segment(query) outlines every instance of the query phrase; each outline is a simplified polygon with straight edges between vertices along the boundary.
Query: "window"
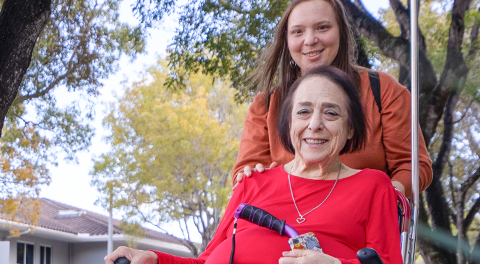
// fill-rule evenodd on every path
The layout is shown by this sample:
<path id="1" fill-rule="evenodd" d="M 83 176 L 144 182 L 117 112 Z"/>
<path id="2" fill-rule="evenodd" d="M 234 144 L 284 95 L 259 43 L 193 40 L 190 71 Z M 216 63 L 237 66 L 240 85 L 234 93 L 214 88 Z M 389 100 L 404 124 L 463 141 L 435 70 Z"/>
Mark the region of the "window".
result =
<path id="1" fill-rule="evenodd" d="M 40 264 L 51 264 L 51 247 L 47 246 L 40 246 Z"/>
<path id="2" fill-rule="evenodd" d="M 33 264 L 34 250 L 34 245 L 32 244 L 20 242 L 18 242 L 17 245 L 17 264 Z"/>

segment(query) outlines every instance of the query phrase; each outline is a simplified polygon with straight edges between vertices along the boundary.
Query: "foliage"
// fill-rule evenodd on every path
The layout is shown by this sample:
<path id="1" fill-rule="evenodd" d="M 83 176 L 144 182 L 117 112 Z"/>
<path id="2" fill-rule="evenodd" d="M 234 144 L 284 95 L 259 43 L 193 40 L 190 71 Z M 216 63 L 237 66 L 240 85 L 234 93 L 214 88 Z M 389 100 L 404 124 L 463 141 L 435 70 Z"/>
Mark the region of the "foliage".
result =
<path id="1" fill-rule="evenodd" d="M 166 62 L 161 62 L 158 66 L 149 70 L 149 74 L 144 81 L 136 84 L 115 104 L 111 108 L 110 113 L 104 121 L 104 125 L 113 131 L 108 140 L 113 149 L 97 159 L 92 173 L 93 183 L 105 195 L 100 200 L 106 208 L 111 201 L 113 208 L 120 208 L 127 212 L 127 219 L 145 221 L 161 228 L 163 222 L 178 221 L 186 239 L 191 240 L 191 232 L 187 226 L 187 222 L 192 221 L 202 237 L 202 252 L 213 235 L 215 229 L 219 222 L 230 193 L 231 184 L 227 184 L 231 167 L 235 163 L 241 129 L 246 112 L 246 105 L 237 105 L 233 98 L 233 92 L 224 81 L 195 73 L 189 77 L 186 89 L 174 91 L 168 89 L 163 85 L 167 77 Z M 187 245 L 196 256 L 198 253 L 196 248 L 189 240 Z M 109 187 L 114 189 L 113 195 L 108 197 Z"/>
<path id="2" fill-rule="evenodd" d="M 280 1 L 257 1 L 253 0 L 243 1 L 200 1 L 196 0 L 182 6 L 180 13 L 180 28 L 171 47 L 171 67 L 178 69 L 185 69 L 189 72 L 196 72 L 200 70 L 205 74 L 216 74 L 223 77 L 229 77 L 232 82 L 232 86 L 237 90 L 236 99 L 240 101 L 250 99 L 256 88 L 248 83 L 245 78 L 250 75 L 255 67 L 256 58 L 273 37 L 275 26 L 289 1 L 284 0 Z M 173 87 L 182 86 L 182 75 L 177 72 L 170 75 L 169 85 Z"/>
<path id="3" fill-rule="evenodd" d="M 58 154 L 64 155 L 67 161 L 75 161 L 75 153 L 88 148 L 94 132 L 89 122 L 94 118 L 94 104 L 102 86 L 102 81 L 117 70 L 119 57 L 125 54 L 134 58 L 136 54 L 143 51 L 144 45 L 142 30 L 127 25 L 119 21 L 118 9 L 121 0 L 81 0 L 77 1 L 63 0 L 53 0 L 51 18 L 37 41 L 31 62 L 15 100 L 8 112 L 0 141 L 1 152 L 0 157 L 0 213 L 9 219 L 30 222 L 35 219 L 36 210 L 22 209 L 36 207 L 36 203 L 30 203 L 31 199 L 38 197 L 41 186 L 50 183 L 50 176 L 46 165 L 51 164 L 56 165 Z"/>
<path id="4" fill-rule="evenodd" d="M 137 248 L 138 244 L 138 243 L 137 239 L 146 237 L 145 236 L 145 231 L 139 223 L 135 223 L 131 224 L 127 222 L 121 221 L 118 227 L 122 230 L 123 234 L 127 235 L 126 241 L 128 246 L 129 247 L 133 248 Z"/>

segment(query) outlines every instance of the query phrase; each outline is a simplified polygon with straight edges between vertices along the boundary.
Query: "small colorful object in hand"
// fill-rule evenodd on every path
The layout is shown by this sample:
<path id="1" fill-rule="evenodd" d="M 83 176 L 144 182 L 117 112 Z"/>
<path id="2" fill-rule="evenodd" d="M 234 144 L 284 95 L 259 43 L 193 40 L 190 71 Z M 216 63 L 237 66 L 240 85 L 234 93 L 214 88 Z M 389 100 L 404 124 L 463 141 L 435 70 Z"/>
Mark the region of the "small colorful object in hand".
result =
<path id="1" fill-rule="evenodd" d="M 312 250 L 320 252 L 324 252 L 323 251 L 318 241 L 318 240 L 313 232 L 308 232 L 308 233 L 300 235 L 296 237 L 292 238 L 289 239 L 288 242 L 292 250 L 295 249 Z"/>

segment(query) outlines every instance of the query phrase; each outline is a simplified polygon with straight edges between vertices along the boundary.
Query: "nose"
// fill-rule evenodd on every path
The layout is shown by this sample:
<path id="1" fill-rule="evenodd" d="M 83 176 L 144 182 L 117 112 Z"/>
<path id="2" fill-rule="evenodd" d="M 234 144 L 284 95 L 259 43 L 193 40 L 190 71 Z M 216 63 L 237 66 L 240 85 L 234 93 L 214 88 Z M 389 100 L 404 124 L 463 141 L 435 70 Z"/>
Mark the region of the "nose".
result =
<path id="1" fill-rule="evenodd" d="M 308 128 L 309 129 L 314 131 L 323 129 L 324 125 L 324 123 L 321 115 L 319 114 L 315 114 L 311 117 Z"/>
<path id="2" fill-rule="evenodd" d="M 316 44 L 318 42 L 318 38 L 312 30 L 307 30 L 305 36 L 304 44 L 308 46 L 310 46 Z"/>

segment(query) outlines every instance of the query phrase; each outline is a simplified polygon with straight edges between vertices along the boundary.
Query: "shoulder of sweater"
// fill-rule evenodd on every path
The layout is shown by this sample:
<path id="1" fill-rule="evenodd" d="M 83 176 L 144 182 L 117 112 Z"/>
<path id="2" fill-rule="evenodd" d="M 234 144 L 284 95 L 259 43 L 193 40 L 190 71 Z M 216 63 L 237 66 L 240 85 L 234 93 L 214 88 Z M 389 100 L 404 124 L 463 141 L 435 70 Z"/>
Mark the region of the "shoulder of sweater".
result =
<path id="1" fill-rule="evenodd" d="M 380 184 L 384 184 L 391 185 L 391 181 L 388 175 L 384 172 L 379 170 L 373 169 L 365 169 L 358 173 L 360 173 L 364 174 L 364 176 L 369 178 L 376 179 L 373 181 Z"/>
<path id="2" fill-rule="evenodd" d="M 393 84 L 395 86 L 400 86 L 404 88 L 405 88 L 404 86 L 400 84 L 396 78 L 388 73 L 380 71 L 379 70 L 379 74 L 380 82 L 383 83 Z"/>
<path id="3" fill-rule="evenodd" d="M 397 85 L 402 86 L 395 77 L 388 73 L 381 71 L 376 71 L 378 72 L 381 83 L 388 84 L 388 83 Z M 368 80 L 369 77 L 368 74 L 369 71 L 375 71 L 367 68 L 359 68 L 359 70 L 360 78 L 363 80 Z"/>
<path id="4" fill-rule="evenodd" d="M 383 72 L 379 71 L 380 87 L 382 102 L 382 107 L 384 98 L 396 98 L 399 96 L 403 96 L 410 97 L 408 89 L 398 82 L 393 76 L 388 73 Z M 363 83 L 362 88 L 366 88 L 365 84 L 368 84 L 368 88 L 371 89 L 368 73 L 365 69 L 361 74 L 362 83 Z"/>
<path id="5" fill-rule="evenodd" d="M 258 93 L 260 94 L 256 95 L 252 103 L 250 104 L 249 109 L 249 114 L 260 115 L 266 115 L 263 94 L 264 93 Z"/>

